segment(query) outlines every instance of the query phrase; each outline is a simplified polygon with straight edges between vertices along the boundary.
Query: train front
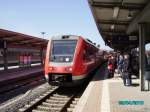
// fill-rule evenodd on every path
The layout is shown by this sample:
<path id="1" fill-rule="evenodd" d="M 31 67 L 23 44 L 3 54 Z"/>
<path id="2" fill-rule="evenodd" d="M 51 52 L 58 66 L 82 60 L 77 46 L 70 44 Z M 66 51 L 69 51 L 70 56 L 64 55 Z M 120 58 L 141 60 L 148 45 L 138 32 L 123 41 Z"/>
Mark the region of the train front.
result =
<path id="1" fill-rule="evenodd" d="M 45 76 L 50 85 L 68 86 L 73 85 L 73 81 L 74 63 L 75 52 L 77 52 L 76 50 L 78 39 L 77 37 L 73 36 L 61 36 L 59 37 L 55 37 L 50 40 L 47 47 L 47 50 L 45 64 Z"/>

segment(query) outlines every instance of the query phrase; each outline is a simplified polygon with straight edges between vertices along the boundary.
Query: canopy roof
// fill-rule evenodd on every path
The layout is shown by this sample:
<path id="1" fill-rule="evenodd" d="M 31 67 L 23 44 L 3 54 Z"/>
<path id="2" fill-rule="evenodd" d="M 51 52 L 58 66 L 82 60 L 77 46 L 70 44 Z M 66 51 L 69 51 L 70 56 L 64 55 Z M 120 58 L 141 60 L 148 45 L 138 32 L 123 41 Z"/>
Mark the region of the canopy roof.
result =
<path id="1" fill-rule="evenodd" d="M 113 48 L 118 49 L 122 49 L 126 46 L 128 45 L 129 47 L 135 47 L 138 45 L 138 24 L 141 23 L 150 22 L 150 1 L 148 0 L 88 0 L 89 2 L 90 7 L 92 11 L 97 27 L 104 40 L 106 44 Z M 125 44 L 122 44 L 121 40 L 120 43 L 111 42 L 114 40 L 119 40 L 117 39 L 124 40 L 124 43 Z M 150 41 L 149 32 L 146 33 L 148 33 L 146 39 L 149 43 Z M 126 41 L 131 39 L 132 40 L 136 40 L 137 38 L 137 41 L 131 42 L 125 42 Z M 149 25 L 147 24 L 148 29 L 149 29 Z M 132 45 L 129 46 L 129 43 L 130 44 Z"/>

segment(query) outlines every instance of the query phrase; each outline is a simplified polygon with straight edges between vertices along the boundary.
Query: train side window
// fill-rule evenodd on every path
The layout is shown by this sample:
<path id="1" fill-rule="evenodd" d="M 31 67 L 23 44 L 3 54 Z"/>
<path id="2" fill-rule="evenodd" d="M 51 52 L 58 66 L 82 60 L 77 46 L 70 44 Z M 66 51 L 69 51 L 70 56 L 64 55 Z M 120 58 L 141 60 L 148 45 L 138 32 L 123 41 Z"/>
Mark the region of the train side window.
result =
<path id="1" fill-rule="evenodd" d="M 83 59 L 87 61 L 88 59 L 89 61 L 90 51 L 89 53 L 88 49 L 85 49 L 83 53 Z"/>
<path id="2" fill-rule="evenodd" d="M 83 52 L 83 60 L 86 60 L 87 56 L 87 53 L 85 49 Z"/>

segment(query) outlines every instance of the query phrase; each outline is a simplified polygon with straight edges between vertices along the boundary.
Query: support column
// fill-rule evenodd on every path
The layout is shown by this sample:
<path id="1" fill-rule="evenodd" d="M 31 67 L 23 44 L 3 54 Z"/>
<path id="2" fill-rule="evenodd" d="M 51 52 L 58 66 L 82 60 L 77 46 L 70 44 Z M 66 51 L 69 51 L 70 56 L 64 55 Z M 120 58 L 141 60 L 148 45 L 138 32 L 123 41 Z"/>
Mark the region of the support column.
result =
<path id="1" fill-rule="evenodd" d="M 144 91 L 145 89 L 145 82 L 144 78 L 145 70 L 145 42 L 146 28 L 146 24 L 144 23 L 140 23 L 139 26 L 139 69 L 140 81 L 140 85 L 141 91 Z"/>
<path id="2" fill-rule="evenodd" d="M 40 53 L 40 57 L 41 65 L 43 65 L 43 48 L 41 46 Z"/>
<path id="3" fill-rule="evenodd" d="M 4 49 L 3 47 L 4 53 L 3 57 L 4 65 L 4 70 L 7 70 L 8 68 L 7 53 L 7 43 L 8 42 L 4 41 Z"/>

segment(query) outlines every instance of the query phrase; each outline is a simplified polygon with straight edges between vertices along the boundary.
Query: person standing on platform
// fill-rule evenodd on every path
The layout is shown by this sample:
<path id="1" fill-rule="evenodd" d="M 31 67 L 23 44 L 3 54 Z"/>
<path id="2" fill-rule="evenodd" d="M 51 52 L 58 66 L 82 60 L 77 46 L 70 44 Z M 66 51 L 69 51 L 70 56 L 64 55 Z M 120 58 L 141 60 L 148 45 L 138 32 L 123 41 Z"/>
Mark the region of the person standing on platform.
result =
<path id="1" fill-rule="evenodd" d="M 118 73 L 122 76 L 123 63 L 124 59 L 123 61 L 123 57 L 121 53 L 118 57 L 117 63 L 118 69 Z"/>
<path id="2" fill-rule="evenodd" d="M 108 75 L 109 79 L 110 77 L 114 77 L 114 59 L 112 55 L 110 57 L 109 55 L 108 64 L 107 62 Z"/>
<path id="3" fill-rule="evenodd" d="M 147 54 L 147 64 L 150 65 L 150 50 Z"/>
<path id="4" fill-rule="evenodd" d="M 130 62 L 129 55 L 127 54 L 124 55 L 123 67 L 123 71 L 122 76 L 123 82 L 125 86 L 131 86 L 131 80 L 130 67 Z"/>

